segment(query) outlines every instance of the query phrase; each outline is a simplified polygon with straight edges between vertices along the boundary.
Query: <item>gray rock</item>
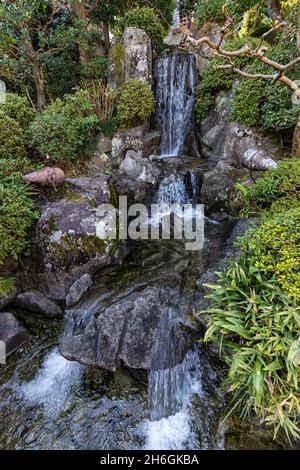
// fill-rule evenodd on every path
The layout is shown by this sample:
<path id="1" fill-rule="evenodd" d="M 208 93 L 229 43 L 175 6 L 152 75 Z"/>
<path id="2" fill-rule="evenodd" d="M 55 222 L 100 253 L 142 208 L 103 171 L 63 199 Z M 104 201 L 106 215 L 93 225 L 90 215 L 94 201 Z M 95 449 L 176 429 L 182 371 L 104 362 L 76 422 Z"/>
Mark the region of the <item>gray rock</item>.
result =
<path id="1" fill-rule="evenodd" d="M 84 294 L 86 294 L 93 284 L 92 277 L 88 274 L 84 274 L 81 278 L 76 281 L 71 287 L 66 299 L 66 303 L 67 307 L 69 307 L 74 305 L 80 301 Z"/>
<path id="2" fill-rule="evenodd" d="M 0 341 L 4 341 L 6 348 L 6 354 L 8 355 L 15 351 L 23 345 L 28 339 L 28 335 L 26 331 L 19 323 L 14 316 L 10 313 L 4 312 L 0 312 Z"/>
<path id="3" fill-rule="evenodd" d="M 121 162 L 120 169 L 126 175 L 139 182 L 148 183 L 155 185 L 159 179 L 160 173 L 159 169 L 157 167 L 142 156 L 142 152 L 128 151 L 123 161 Z"/>
<path id="4" fill-rule="evenodd" d="M 121 162 L 126 155 L 127 151 L 132 150 L 137 152 L 146 150 L 145 149 L 143 138 L 143 134 L 139 133 L 141 135 L 135 135 L 130 132 L 130 130 L 126 130 L 118 133 L 114 137 L 112 141 L 112 163 L 114 167 L 119 166 Z"/>
<path id="5" fill-rule="evenodd" d="M 100 204 L 107 203 L 110 198 L 110 192 L 108 184 L 108 177 L 103 175 L 98 175 L 95 177 L 66 178 L 66 183 L 71 186 L 71 189 L 81 198 L 91 201 L 96 204 Z"/>
<path id="6" fill-rule="evenodd" d="M 221 160 L 212 171 L 207 172 L 203 176 L 201 192 L 201 201 L 205 204 L 207 212 L 210 213 L 221 210 L 229 210 L 230 208 L 231 196 L 235 186 L 235 179 L 233 175 L 236 170 L 225 161 Z"/>
<path id="7" fill-rule="evenodd" d="M 230 118 L 231 106 L 235 87 L 239 84 L 239 80 L 237 79 L 232 89 L 226 92 L 221 92 L 216 98 L 215 103 L 209 112 L 208 116 L 201 121 L 200 132 L 202 147 L 202 153 L 208 159 L 217 161 L 220 160 L 229 160 L 234 162 L 236 166 L 250 168 L 254 168 L 252 163 L 259 161 L 264 162 L 259 169 L 264 169 L 276 166 L 276 160 L 282 156 L 282 139 L 276 135 L 269 135 L 263 134 L 255 129 L 236 122 L 231 122 Z"/>
<path id="8" fill-rule="evenodd" d="M 106 153 L 110 153 L 112 148 L 111 139 L 107 137 L 102 134 L 99 134 L 97 137 L 97 145 L 96 149 L 99 154 L 101 155 Z"/>
<path id="9" fill-rule="evenodd" d="M 131 27 L 125 29 L 123 36 L 123 43 L 125 51 L 125 58 L 124 62 L 125 72 L 125 80 L 136 79 L 144 81 L 151 85 L 152 81 L 152 53 L 151 42 L 146 32 L 140 29 Z"/>
<path id="10" fill-rule="evenodd" d="M 97 318 L 92 319 L 83 334 L 62 340 L 60 347 L 61 354 L 69 360 L 73 360 L 102 369 L 115 371 L 121 364 L 133 369 L 143 369 L 147 370 L 151 368 L 153 357 L 157 358 L 157 351 L 165 350 L 164 345 L 168 340 L 165 336 L 164 322 L 167 322 L 170 309 L 173 304 L 179 301 L 178 291 L 170 287 L 153 287 L 147 288 L 137 295 L 128 298 L 108 308 Z M 175 333 L 173 338 L 177 338 L 177 343 L 172 345 L 177 357 L 160 357 L 157 367 L 161 368 L 173 366 L 176 362 L 180 362 L 191 345 L 189 335 Z"/>
<path id="11" fill-rule="evenodd" d="M 194 54 L 196 58 L 197 69 L 201 77 L 207 65 L 211 59 L 214 55 L 212 50 L 207 44 L 203 44 L 201 48 L 188 44 L 188 50 Z M 203 37 L 209 37 L 211 41 L 215 43 L 219 43 L 221 36 L 221 26 L 216 23 L 211 23 L 209 22 L 204 24 L 202 28 L 191 32 L 195 39 L 199 39 Z"/>
<path id="12" fill-rule="evenodd" d="M 16 306 L 27 311 L 44 315 L 48 317 L 62 317 L 63 313 L 62 309 L 53 301 L 49 299 L 39 292 L 27 292 L 18 295 L 15 302 Z"/>

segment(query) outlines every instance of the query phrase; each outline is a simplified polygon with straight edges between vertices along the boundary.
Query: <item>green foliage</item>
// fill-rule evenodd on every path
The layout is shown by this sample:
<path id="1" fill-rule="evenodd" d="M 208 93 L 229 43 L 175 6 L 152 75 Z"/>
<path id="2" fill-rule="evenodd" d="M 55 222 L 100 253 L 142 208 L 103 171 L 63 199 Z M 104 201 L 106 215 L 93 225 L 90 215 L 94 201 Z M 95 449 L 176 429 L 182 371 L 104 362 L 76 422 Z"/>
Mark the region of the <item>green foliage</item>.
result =
<path id="1" fill-rule="evenodd" d="M 14 287 L 15 283 L 15 278 L 11 277 L 6 278 L 2 277 L 0 277 L 0 296 L 2 296 L 6 297 L 10 294 Z"/>
<path id="2" fill-rule="evenodd" d="M 251 186 L 246 188 L 239 185 L 247 213 L 253 215 L 260 211 L 261 217 L 256 227 L 249 230 L 239 241 L 241 255 L 238 262 L 232 262 L 230 267 L 226 272 L 218 274 L 218 283 L 212 287 L 212 293 L 209 297 L 213 303 L 213 307 L 206 312 L 210 315 L 209 329 L 206 334 L 206 340 L 214 340 L 218 342 L 229 367 L 228 381 L 234 394 L 235 408 L 239 407 L 244 415 L 253 411 L 263 420 L 274 426 L 275 435 L 281 427 L 290 438 L 296 438 L 300 431 L 298 427 L 299 418 L 300 395 L 298 386 L 300 369 L 300 242 L 300 163 L 299 159 L 281 161 L 277 168 L 267 172 Z"/>
<path id="3" fill-rule="evenodd" d="M 26 155 L 25 144 L 25 136 L 23 131 L 17 122 L 0 111 L 0 159 L 7 159 L 5 160 L 22 158 Z"/>
<path id="4" fill-rule="evenodd" d="M 96 57 L 84 65 L 83 72 L 83 77 L 88 80 L 103 80 L 107 78 L 108 74 L 108 58 L 104 57 Z"/>
<path id="5" fill-rule="evenodd" d="M 23 183 L 18 175 L 13 175 L 6 177 L 0 174 L 0 265 L 4 263 L 7 258 L 12 258 L 17 260 L 20 254 L 28 252 L 29 244 L 28 234 L 33 222 L 37 217 L 37 213 L 34 209 L 34 203 L 30 196 L 27 186 Z"/>
<path id="6" fill-rule="evenodd" d="M 218 274 L 218 284 L 211 286 L 213 293 L 209 296 L 215 306 L 208 311 L 211 317 L 205 340 L 213 340 L 218 342 L 229 367 L 228 382 L 233 393 L 233 409 L 239 408 L 243 417 L 255 410 L 259 418 L 274 426 L 275 436 L 281 427 L 291 439 L 298 437 L 300 431 L 297 425 L 299 417 L 300 397 L 298 384 L 300 367 L 299 353 L 300 349 L 300 307 L 279 288 L 274 278 L 267 278 L 252 262 L 245 252 L 238 263 L 233 263 L 227 272 Z"/>
<path id="7" fill-rule="evenodd" d="M 24 131 L 28 128 L 29 124 L 33 121 L 36 115 L 36 110 L 31 106 L 26 97 L 11 93 L 7 93 L 5 96 L 6 98 L 5 103 L 0 104 L 0 111 L 10 118 L 15 120 Z"/>
<path id="8" fill-rule="evenodd" d="M 236 77 L 234 73 L 227 69 L 219 69 L 218 66 L 226 62 L 220 58 L 216 58 L 210 61 L 205 69 L 202 80 L 198 88 L 195 106 L 195 110 L 197 122 L 199 122 L 207 115 L 210 108 L 213 105 L 216 94 L 223 90 L 230 89 L 232 86 Z M 258 44 L 258 40 L 256 38 L 246 37 L 242 38 L 238 37 L 229 41 L 224 45 L 224 49 L 231 51 L 237 50 L 241 48 L 247 43 L 253 47 L 254 47 Z M 234 57 L 234 62 L 237 68 L 243 68 L 251 62 L 251 58 L 247 56 Z"/>
<path id="9" fill-rule="evenodd" d="M 260 37 L 264 33 L 271 29 L 274 23 L 268 13 L 266 2 L 258 2 L 257 4 L 245 12 L 243 19 L 241 28 L 240 33 L 241 36 L 250 36 Z"/>
<path id="10" fill-rule="evenodd" d="M 243 197 L 244 211 L 249 215 L 254 215 L 258 212 L 267 208 L 276 202 L 279 210 L 281 204 L 286 206 L 289 201 L 295 201 L 296 204 L 300 204 L 300 163 L 299 159 L 287 159 L 280 162 L 277 168 L 266 172 L 252 185 L 247 188 L 243 188 Z"/>
<path id="11" fill-rule="evenodd" d="M 111 48 L 111 54 L 114 61 L 115 67 L 115 74 L 117 85 L 120 85 L 124 79 L 123 77 L 124 73 L 123 74 L 124 67 L 125 53 L 125 49 L 122 43 L 120 42 L 116 42 Z"/>
<path id="12" fill-rule="evenodd" d="M 152 42 L 153 48 L 158 51 L 160 51 L 164 48 L 163 41 L 164 37 L 166 33 L 166 29 L 163 25 L 161 19 L 153 8 L 145 7 L 137 8 L 127 11 L 125 15 L 118 20 L 118 24 L 117 29 L 122 34 L 127 27 L 136 27 L 144 30 L 149 36 Z"/>
<path id="13" fill-rule="evenodd" d="M 83 156 L 87 154 L 94 142 L 94 138 L 100 126 L 100 121 L 95 113 L 94 108 L 89 100 L 86 92 L 81 90 L 73 95 L 66 95 L 63 100 L 58 99 L 41 114 L 37 116 L 36 120 L 31 124 L 30 129 L 32 140 L 32 145 L 39 151 L 42 156 L 48 155 L 56 161 L 65 164 L 76 162 L 79 156 Z"/>
<path id="14" fill-rule="evenodd" d="M 279 82 L 274 85 L 271 80 L 244 78 L 236 88 L 234 98 L 232 105 L 232 118 L 240 122 L 250 125 L 255 125 L 266 131 L 278 131 L 289 128 L 296 124 L 299 113 L 299 107 L 292 104 L 292 92 L 287 86 Z M 271 59 L 283 64 L 287 64 L 298 55 L 295 45 L 278 45 L 269 48 L 267 56 Z M 274 70 L 256 60 L 251 66 L 245 69 L 251 73 L 260 73 L 273 74 Z M 299 77 L 300 67 L 296 66 L 289 74 L 291 79 L 296 79 Z"/>
<path id="15" fill-rule="evenodd" d="M 276 281 L 284 292 L 292 299 L 300 300 L 300 206 L 298 199 L 298 206 L 288 210 L 284 207 L 278 212 L 273 212 L 270 214 L 264 214 L 261 225 L 254 230 L 249 231 L 243 243 L 245 248 L 249 249 L 249 259 L 252 265 L 269 278 L 274 275 L 276 276 Z"/>
<path id="16" fill-rule="evenodd" d="M 120 86 L 117 91 L 118 94 L 117 117 L 122 128 L 137 126 L 150 117 L 155 108 L 155 101 L 153 93 L 148 84 L 142 81 L 133 79 L 134 80 L 129 80 Z"/>
<path id="17" fill-rule="evenodd" d="M 227 3 L 225 0 L 200 0 L 198 8 L 198 20 L 199 26 L 203 26 L 207 22 L 215 22 L 220 23 L 224 22 L 223 6 Z"/>

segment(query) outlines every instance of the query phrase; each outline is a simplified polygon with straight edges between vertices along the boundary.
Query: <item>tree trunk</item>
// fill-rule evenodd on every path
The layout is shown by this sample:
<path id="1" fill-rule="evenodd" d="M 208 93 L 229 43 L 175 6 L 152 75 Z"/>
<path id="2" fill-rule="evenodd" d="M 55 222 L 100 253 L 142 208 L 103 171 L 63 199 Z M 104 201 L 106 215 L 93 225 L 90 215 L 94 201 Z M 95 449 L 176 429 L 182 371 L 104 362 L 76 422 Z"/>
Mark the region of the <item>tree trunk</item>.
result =
<path id="1" fill-rule="evenodd" d="M 32 66 L 33 76 L 36 88 L 37 110 L 40 112 L 42 112 L 45 106 L 46 101 L 45 92 L 45 86 L 44 75 L 42 67 L 39 62 L 38 55 L 33 46 L 31 38 L 29 32 L 28 32 L 24 40 L 25 51 L 28 58 Z"/>
<path id="2" fill-rule="evenodd" d="M 280 4 L 279 0 L 268 0 L 268 8 L 269 14 L 274 21 L 281 19 Z"/>
<path id="3" fill-rule="evenodd" d="M 105 48 L 106 50 L 106 54 L 108 54 L 110 47 L 110 42 L 109 29 L 109 25 L 107 23 L 103 23 L 103 27 L 102 29 L 104 38 Z"/>
<path id="4" fill-rule="evenodd" d="M 36 63 L 37 64 L 32 64 L 33 70 L 34 79 L 36 87 L 37 99 L 37 109 L 40 113 L 44 110 L 46 102 L 45 91 L 45 87 L 44 76 L 42 68 Z"/>

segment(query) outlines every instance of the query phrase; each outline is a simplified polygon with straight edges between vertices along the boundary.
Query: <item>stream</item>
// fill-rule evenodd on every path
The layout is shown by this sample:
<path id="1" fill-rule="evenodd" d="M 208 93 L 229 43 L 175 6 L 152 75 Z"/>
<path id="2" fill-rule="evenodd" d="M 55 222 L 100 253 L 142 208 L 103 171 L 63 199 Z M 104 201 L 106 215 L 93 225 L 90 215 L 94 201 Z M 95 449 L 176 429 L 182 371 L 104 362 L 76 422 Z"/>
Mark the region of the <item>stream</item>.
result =
<path id="1" fill-rule="evenodd" d="M 108 450 L 161 449 L 165 450 L 202 449 L 224 449 L 224 434 L 220 422 L 223 409 L 223 398 L 219 392 L 220 366 L 212 361 L 200 340 L 199 330 L 191 325 L 191 313 L 197 311 L 203 297 L 197 282 L 209 267 L 219 260 L 232 228 L 230 221 L 219 222 L 205 219 L 205 242 L 202 251 L 186 251 L 184 240 L 132 241 L 131 252 L 122 266 L 113 266 L 102 269 L 94 278 L 94 285 L 88 294 L 75 308 L 66 311 L 64 325 L 20 312 L 14 312 L 31 332 L 31 341 L 9 361 L 8 366 L 0 369 L 0 449 L 65 449 Z M 61 341 L 83 333 L 92 318 L 99 318 L 109 307 L 135 299 L 150 286 L 169 290 L 174 297 L 162 313 L 152 354 L 150 371 L 121 367 L 115 372 L 109 372 L 66 360 L 58 351 Z M 192 55 L 182 52 L 165 52 L 156 62 L 157 124 L 163 135 L 159 157 L 166 160 L 170 157 L 185 155 L 199 156 L 192 150 L 196 145 L 193 118 L 194 95 L 196 83 L 195 60 Z M 189 188 L 184 177 L 173 173 L 163 180 L 158 188 L 154 202 L 172 204 L 199 203 L 197 174 L 190 165 L 189 172 Z"/>

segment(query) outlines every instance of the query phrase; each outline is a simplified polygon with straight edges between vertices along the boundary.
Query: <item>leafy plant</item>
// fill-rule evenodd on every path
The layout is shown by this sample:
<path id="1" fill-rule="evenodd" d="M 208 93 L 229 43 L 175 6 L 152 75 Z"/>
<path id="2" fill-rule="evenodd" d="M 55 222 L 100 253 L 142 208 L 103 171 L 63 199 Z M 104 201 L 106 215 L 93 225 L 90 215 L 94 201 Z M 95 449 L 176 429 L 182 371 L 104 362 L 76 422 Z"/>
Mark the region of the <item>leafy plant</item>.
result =
<path id="1" fill-rule="evenodd" d="M 122 128 L 127 128 L 137 126 L 150 117 L 155 108 L 155 101 L 153 93 L 146 82 L 139 80 L 132 79 L 127 81 L 120 86 L 117 91 L 118 98 L 117 113 L 117 117 Z"/>
<path id="2" fill-rule="evenodd" d="M 37 116 L 36 120 L 31 124 L 30 129 L 32 140 L 32 145 L 44 156 L 48 155 L 57 162 L 61 162 L 67 164 L 74 162 L 81 156 L 86 155 L 93 144 L 95 136 L 100 127 L 100 121 L 91 102 L 89 101 L 88 92 L 81 90 L 72 95 L 66 95 L 63 100 L 58 99 L 41 114 Z"/>
<path id="3" fill-rule="evenodd" d="M 139 28 L 145 31 L 151 39 L 153 47 L 156 51 L 160 52 L 163 48 L 163 40 L 166 33 L 166 29 L 160 17 L 153 8 L 145 7 L 138 8 L 132 9 L 126 12 L 125 15 L 118 20 L 117 30 L 122 34 L 127 27 L 134 27 Z"/>
<path id="4" fill-rule="evenodd" d="M 254 215 L 264 209 L 268 208 L 276 202 L 277 213 L 292 203 L 290 202 L 294 200 L 294 204 L 300 204 L 300 163 L 299 159 L 287 159 L 280 162 L 277 168 L 270 170 L 262 175 L 256 182 L 247 188 L 240 187 L 242 194 L 244 209 L 243 214 Z"/>
<path id="5" fill-rule="evenodd" d="M 28 188 L 22 181 L 18 175 L 13 175 L 6 177 L 0 174 L 0 265 L 4 263 L 9 257 L 17 260 L 20 254 L 27 253 L 30 245 L 29 232 L 33 222 L 38 216 L 37 212 L 34 208 L 34 202 L 31 198 Z"/>
<path id="6" fill-rule="evenodd" d="M 17 121 L 9 117 L 0 110 L 0 159 L 18 159 L 23 157 L 26 155 L 25 142 L 25 135 L 23 131 L 19 125 Z"/>
<path id="7" fill-rule="evenodd" d="M 0 104 L 0 112 L 4 113 L 8 117 L 15 120 L 22 129 L 26 131 L 30 123 L 34 120 L 36 115 L 36 111 L 29 102 L 26 97 L 22 96 L 12 93 L 6 93 L 5 98 L 5 102 Z"/>
<path id="8" fill-rule="evenodd" d="M 210 287 L 213 292 L 209 297 L 213 303 L 213 307 L 207 311 L 211 319 L 204 341 L 217 341 L 229 367 L 227 384 L 233 393 L 233 409 L 240 408 L 243 418 L 253 411 L 264 421 L 274 426 L 275 436 L 281 427 L 290 438 L 298 438 L 300 431 L 298 426 L 300 407 L 299 379 L 300 363 L 300 307 L 279 288 L 274 277 L 267 278 L 253 263 L 244 252 L 238 263 L 233 263 L 227 272 L 218 274 L 218 283 Z"/>

